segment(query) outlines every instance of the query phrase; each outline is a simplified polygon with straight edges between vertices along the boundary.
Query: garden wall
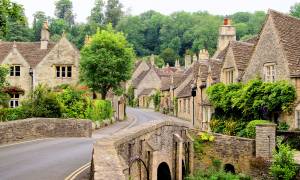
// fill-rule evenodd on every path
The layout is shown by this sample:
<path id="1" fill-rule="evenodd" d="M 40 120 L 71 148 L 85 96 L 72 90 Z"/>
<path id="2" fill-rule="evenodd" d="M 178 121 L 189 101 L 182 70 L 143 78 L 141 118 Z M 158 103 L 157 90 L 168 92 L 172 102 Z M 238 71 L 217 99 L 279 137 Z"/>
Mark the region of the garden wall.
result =
<path id="1" fill-rule="evenodd" d="M 0 144 L 9 143 L 20 141 L 51 137 L 91 137 L 92 133 L 92 122 L 88 120 L 63 119 L 48 118 L 32 118 L 30 119 L 13 121 L 9 122 L 0 122 Z"/>

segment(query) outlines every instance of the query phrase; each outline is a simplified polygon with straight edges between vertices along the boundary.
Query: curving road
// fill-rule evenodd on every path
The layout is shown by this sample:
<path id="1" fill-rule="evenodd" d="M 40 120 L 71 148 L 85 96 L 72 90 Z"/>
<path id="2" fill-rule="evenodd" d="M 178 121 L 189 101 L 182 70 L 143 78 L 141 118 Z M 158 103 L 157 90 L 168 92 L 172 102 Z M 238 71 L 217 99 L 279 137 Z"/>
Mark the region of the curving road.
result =
<path id="1" fill-rule="evenodd" d="M 59 138 L 36 140 L 36 141 L 21 143 L 13 145 L 0 146 L 0 180 L 62 180 L 64 179 L 75 170 L 89 162 L 90 162 L 92 153 L 93 144 L 96 140 L 110 136 L 121 131 L 125 131 L 135 126 L 142 126 L 145 122 L 166 119 L 171 119 L 170 117 L 148 110 L 136 109 L 128 108 L 127 113 L 130 117 L 133 117 L 134 121 L 129 121 L 121 122 L 93 133 L 93 138 Z M 175 120 L 177 118 L 171 118 Z"/>

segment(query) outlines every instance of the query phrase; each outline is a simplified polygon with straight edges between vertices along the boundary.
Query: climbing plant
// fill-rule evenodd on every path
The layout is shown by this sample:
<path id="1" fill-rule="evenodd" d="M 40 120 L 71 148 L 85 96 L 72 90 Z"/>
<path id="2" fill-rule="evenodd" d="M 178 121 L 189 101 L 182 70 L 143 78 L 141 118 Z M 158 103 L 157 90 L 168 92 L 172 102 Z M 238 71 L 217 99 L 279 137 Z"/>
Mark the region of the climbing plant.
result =
<path id="1" fill-rule="evenodd" d="M 155 91 L 157 92 L 150 97 L 153 99 L 153 100 L 156 112 L 157 111 L 159 111 L 161 99 L 161 92 L 159 91 Z"/>

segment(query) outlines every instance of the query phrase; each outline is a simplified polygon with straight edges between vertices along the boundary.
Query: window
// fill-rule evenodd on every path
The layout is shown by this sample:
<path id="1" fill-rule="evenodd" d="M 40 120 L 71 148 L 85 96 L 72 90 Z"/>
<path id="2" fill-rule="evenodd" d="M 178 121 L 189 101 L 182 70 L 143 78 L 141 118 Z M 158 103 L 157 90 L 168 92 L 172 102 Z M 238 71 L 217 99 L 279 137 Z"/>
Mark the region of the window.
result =
<path id="1" fill-rule="evenodd" d="M 274 82 L 275 80 L 275 64 L 273 63 L 271 64 L 265 64 L 264 69 L 264 80 L 267 82 Z"/>
<path id="2" fill-rule="evenodd" d="M 225 70 L 225 83 L 228 84 L 233 83 L 233 74 L 234 70 L 232 69 L 228 70 Z"/>
<path id="3" fill-rule="evenodd" d="M 188 99 L 187 106 L 188 113 L 190 113 L 190 99 Z"/>
<path id="4" fill-rule="evenodd" d="M 300 111 L 298 110 L 296 110 L 296 120 L 297 126 L 295 127 L 300 128 Z"/>
<path id="5" fill-rule="evenodd" d="M 18 94 L 12 94 L 10 95 L 11 97 L 9 104 L 10 108 L 15 108 L 19 106 L 19 99 L 20 95 Z"/>
<path id="6" fill-rule="evenodd" d="M 10 67 L 10 76 L 20 76 L 20 66 L 18 65 L 14 65 Z"/>
<path id="7" fill-rule="evenodd" d="M 184 114 L 186 111 L 186 99 L 184 99 Z"/>
<path id="8" fill-rule="evenodd" d="M 59 77 L 66 78 L 66 77 L 71 78 L 72 76 L 72 66 L 56 66 L 56 77 L 59 78 Z"/>

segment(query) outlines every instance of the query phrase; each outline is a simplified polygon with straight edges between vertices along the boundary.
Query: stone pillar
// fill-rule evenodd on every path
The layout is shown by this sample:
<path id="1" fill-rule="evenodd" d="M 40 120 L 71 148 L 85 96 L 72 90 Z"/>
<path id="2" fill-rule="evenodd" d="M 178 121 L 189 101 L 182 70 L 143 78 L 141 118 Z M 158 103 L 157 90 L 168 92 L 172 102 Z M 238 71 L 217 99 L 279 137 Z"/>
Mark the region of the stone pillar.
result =
<path id="1" fill-rule="evenodd" d="M 275 149 L 276 143 L 276 125 L 274 124 L 263 124 L 261 125 L 257 125 L 256 128 L 256 157 L 260 157 L 268 159 L 271 159 L 272 157 L 273 150 Z"/>
<path id="2" fill-rule="evenodd" d="M 182 180 L 182 173 L 183 175 L 182 169 L 183 153 L 183 140 L 180 135 L 176 134 L 174 134 L 174 139 L 177 144 L 176 151 L 177 149 L 176 155 L 176 159 L 175 163 L 176 161 L 175 179 L 178 180 Z"/>
<path id="3" fill-rule="evenodd" d="M 194 173 L 194 146 L 193 141 L 189 141 L 189 173 L 192 174 Z"/>

